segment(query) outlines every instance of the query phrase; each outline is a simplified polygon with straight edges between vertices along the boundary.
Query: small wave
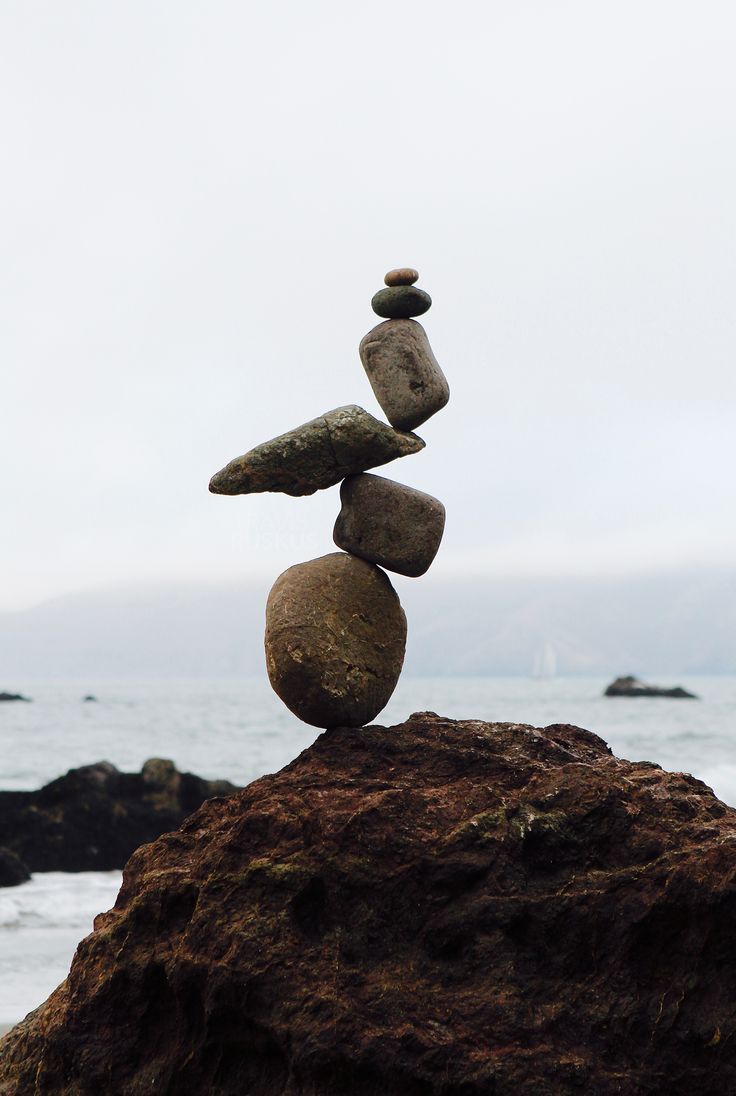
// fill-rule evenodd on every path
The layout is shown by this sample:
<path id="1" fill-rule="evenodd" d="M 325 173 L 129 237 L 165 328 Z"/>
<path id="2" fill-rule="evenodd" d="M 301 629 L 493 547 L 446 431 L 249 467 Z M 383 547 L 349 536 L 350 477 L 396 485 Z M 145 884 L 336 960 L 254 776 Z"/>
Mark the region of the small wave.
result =
<path id="1" fill-rule="evenodd" d="M 29 882 L 19 886 L 0 890 L 0 928 L 8 930 L 41 929 L 77 929 L 89 931 L 95 915 L 111 907 L 115 900 L 122 878 L 120 871 L 107 872 L 69 873 L 56 872 L 35 874 Z"/>

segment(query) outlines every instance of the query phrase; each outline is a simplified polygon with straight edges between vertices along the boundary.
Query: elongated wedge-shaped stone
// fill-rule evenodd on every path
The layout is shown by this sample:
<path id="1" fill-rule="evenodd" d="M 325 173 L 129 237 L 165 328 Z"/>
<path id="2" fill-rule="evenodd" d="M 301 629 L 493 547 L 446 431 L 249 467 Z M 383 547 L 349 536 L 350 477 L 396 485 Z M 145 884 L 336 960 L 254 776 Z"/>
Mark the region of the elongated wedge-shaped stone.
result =
<path id="1" fill-rule="evenodd" d="M 391 319 L 374 327 L 360 342 L 360 356 L 377 400 L 392 425 L 400 430 L 411 430 L 424 422 L 444 406 L 449 401 L 449 385 L 432 351 L 427 337 L 422 325 L 411 319 Z"/>
<path id="2" fill-rule="evenodd" d="M 392 571 L 412 577 L 418 577 L 427 571 L 437 553 L 444 531 L 445 509 L 442 503 L 432 496 L 380 476 L 368 474 L 359 474 L 344 479 L 340 491 L 342 507 L 334 528 L 333 538 L 337 546 L 357 556 Z"/>
<path id="3" fill-rule="evenodd" d="M 425 446 L 424 441 L 416 435 L 395 430 L 375 418 L 358 405 L 348 405 L 330 411 L 237 457 L 211 478 L 209 489 L 213 493 L 230 495 L 263 492 L 282 492 L 294 496 L 308 495 L 337 483 L 345 477 L 419 451 Z"/>

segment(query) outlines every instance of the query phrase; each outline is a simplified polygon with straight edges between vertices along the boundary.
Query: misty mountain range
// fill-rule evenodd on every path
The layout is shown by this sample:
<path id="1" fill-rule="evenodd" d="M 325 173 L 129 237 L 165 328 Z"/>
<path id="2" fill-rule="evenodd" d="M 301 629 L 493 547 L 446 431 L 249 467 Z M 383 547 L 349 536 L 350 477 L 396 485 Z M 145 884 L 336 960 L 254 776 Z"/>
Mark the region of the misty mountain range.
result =
<path id="1" fill-rule="evenodd" d="M 629 673 L 661 679 L 701 673 L 736 673 L 736 570 L 710 570 L 616 579 L 456 579 L 395 580 L 410 625 L 405 670 L 410 675 L 530 675 L 543 653 L 560 674 L 615 675 Z M 264 673 L 262 638 L 268 582 L 252 580 L 243 584 L 150 586 L 93 591 L 56 598 L 25 611 L 0 614 L 0 689 L 20 686 L 27 677 L 151 677 L 248 675 Z"/>

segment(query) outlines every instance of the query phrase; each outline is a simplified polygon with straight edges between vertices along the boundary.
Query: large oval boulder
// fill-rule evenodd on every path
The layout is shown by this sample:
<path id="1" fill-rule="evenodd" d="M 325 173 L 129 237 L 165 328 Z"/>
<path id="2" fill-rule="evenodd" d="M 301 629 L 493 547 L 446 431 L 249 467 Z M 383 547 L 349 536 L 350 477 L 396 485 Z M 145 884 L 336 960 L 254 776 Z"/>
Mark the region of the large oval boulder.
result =
<path id="1" fill-rule="evenodd" d="M 267 668 L 272 687 L 289 709 L 303 721 L 318 727 L 361 726 L 371 721 L 387 703 L 397 683 L 403 663 L 406 639 L 406 619 L 397 595 L 385 573 L 375 565 L 340 551 L 291 567 L 276 580 L 267 602 L 265 644 Z"/>

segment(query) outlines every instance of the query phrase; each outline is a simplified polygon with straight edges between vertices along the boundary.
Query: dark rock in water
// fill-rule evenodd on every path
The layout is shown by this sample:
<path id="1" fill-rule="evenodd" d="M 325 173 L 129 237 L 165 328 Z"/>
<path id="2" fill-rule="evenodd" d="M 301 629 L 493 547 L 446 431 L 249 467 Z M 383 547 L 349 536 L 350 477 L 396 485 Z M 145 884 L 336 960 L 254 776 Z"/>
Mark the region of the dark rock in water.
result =
<path id="1" fill-rule="evenodd" d="M 88 702 L 97 702 L 97 697 L 93 695 L 90 694 L 83 697 L 83 702 L 87 703 Z"/>
<path id="2" fill-rule="evenodd" d="M 25 702 L 30 702 L 30 698 L 24 696 L 20 694 L 16 694 L 7 692 L 0 692 L 0 702 L 20 701 Z"/>
<path id="3" fill-rule="evenodd" d="M 345 479 L 340 487 L 341 509 L 334 527 L 333 538 L 338 547 L 389 570 L 411 577 L 417 577 L 427 572 L 438 551 L 445 525 L 445 507 L 434 497 L 381 476 L 363 473 Z"/>
<path id="4" fill-rule="evenodd" d="M 267 668 L 272 687 L 285 704 L 300 719 L 319 728 L 337 725 L 360 726 L 370 721 L 385 707 L 398 681 L 403 663 L 406 639 L 406 619 L 394 589 L 385 573 L 373 564 L 339 551 L 289 568 L 275 582 L 267 601 L 265 645 Z"/>
<path id="5" fill-rule="evenodd" d="M 457 722 L 425 712 L 396 727 L 328 731 L 279 774 L 260 779 L 236 795 L 204 805 L 180 830 L 138 850 L 127 866 L 119 899 L 78 949 L 68 980 L 0 1044 L 0 1092 L 78 1096 L 157 1093 L 277 1096 L 709 1096 L 736 1092 L 736 814 L 699 781 L 645 762 L 618 761 L 598 736 L 575 727 Z"/>
<path id="6" fill-rule="evenodd" d="M 208 489 L 213 493 L 230 495 L 263 492 L 282 492 L 294 496 L 308 495 L 337 483 L 344 477 L 419 451 L 424 448 L 425 442 L 414 434 L 397 431 L 374 417 L 357 405 L 348 405 L 333 410 L 293 430 L 264 443 L 232 461 L 212 478 Z"/>
<path id="7" fill-rule="evenodd" d="M 647 685 L 632 675 L 618 678 L 606 688 L 604 695 L 614 697 L 653 697 L 676 698 L 686 698 L 699 699 L 696 695 L 679 686 L 669 688 Z"/>
<path id="8" fill-rule="evenodd" d="M 0 847 L 0 887 L 5 887 L 18 885 L 28 881 L 31 877 L 30 873 L 27 867 L 17 855 L 6 848 Z"/>
<path id="9" fill-rule="evenodd" d="M 409 318 L 421 315 L 427 312 L 433 303 L 429 294 L 413 285 L 404 284 L 391 286 L 378 291 L 372 298 L 371 305 L 374 312 L 381 317 L 390 319 Z"/>
<path id="10" fill-rule="evenodd" d="M 231 794 L 237 788 L 227 781 L 210 781 L 191 774 L 178 772 L 172 762 L 153 758 L 146 762 L 140 774 L 121 772 L 107 761 L 75 769 L 37 791 L 0 791 L 0 845 L 20 858 L 31 872 L 58 871 L 102 871 L 122 868 L 129 856 L 140 844 L 152 841 L 164 832 L 174 829 L 207 798 Z"/>

